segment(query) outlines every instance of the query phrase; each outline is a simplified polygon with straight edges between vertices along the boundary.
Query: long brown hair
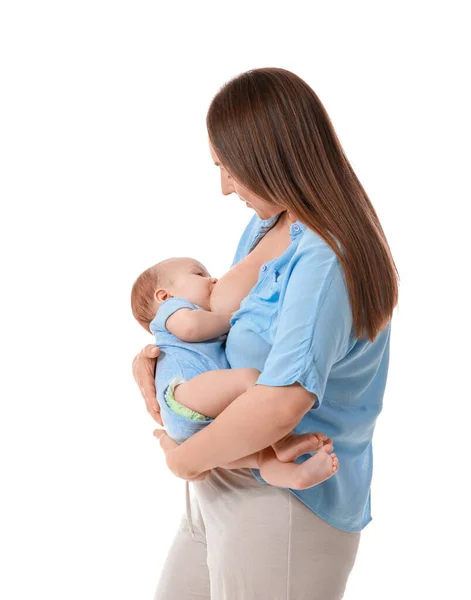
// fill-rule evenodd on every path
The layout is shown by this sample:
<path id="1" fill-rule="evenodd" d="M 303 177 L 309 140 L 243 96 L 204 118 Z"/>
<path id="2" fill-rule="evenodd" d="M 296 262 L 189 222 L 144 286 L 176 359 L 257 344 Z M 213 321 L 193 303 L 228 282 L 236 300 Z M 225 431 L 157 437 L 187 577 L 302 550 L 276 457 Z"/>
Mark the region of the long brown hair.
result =
<path id="1" fill-rule="evenodd" d="M 398 273 L 385 235 L 373 206 L 348 160 L 338 139 L 326 110 L 312 88 L 294 73 L 280 68 L 262 68 L 244 72 L 223 85 L 211 102 L 206 121 L 209 139 L 221 162 L 232 176 L 255 194 L 270 203 L 285 207 L 300 221 L 323 238 L 335 252 L 343 268 L 350 298 L 355 336 L 359 338 L 367 336 L 372 342 L 389 322 L 398 300 Z"/>

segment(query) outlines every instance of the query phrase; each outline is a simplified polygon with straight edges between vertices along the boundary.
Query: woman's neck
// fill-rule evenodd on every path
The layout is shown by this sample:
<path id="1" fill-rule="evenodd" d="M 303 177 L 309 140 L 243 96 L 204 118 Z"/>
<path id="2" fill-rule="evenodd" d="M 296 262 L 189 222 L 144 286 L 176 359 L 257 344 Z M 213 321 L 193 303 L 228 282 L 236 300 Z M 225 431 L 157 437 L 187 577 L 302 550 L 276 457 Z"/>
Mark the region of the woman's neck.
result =
<path id="1" fill-rule="evenodd" d="M 296 222 L 296 218 L 291 215 L 288 210 L 284 210 L 279 217 L 276 222 L 273 228 L 277 228 L 279 230 L 285 229 L 289 231 L 290 226 L 294 223 Z"/>

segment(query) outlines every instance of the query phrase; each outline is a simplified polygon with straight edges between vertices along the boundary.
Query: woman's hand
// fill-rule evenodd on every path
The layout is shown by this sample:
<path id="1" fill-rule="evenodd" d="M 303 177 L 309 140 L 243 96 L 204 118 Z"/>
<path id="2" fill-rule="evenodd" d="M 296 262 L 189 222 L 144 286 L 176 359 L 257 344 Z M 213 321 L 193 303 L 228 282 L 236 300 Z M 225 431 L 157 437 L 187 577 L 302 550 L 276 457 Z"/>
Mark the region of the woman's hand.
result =
<path id="1" fill-rule="evenodd" d="M 164 426 L 160 414 L 160 407 L 156 399 L 155 378 L 155 372 L 157 357 L 161 351 L 156 345 L 147 345 L 141 351 L 133 360 L 132 367 L 133 377 L 138 385 L 146 404 L 147 411 L 158 424 Z"/>
<path id="2" fill-rule="evenodd" d="M 155 437 L 160 441 L 160 447 L 164 450 L 167 465 L 174 475 L 188 481 L 199 481 L 204 479 L 211 474 L 211 470 L 202 473 L 197 475 L 191 474 L 185 470 L 185 466 L 179 464 L 179 455 L 177 451 L 179 444 L 169 437 L 164 429 L 157 429 L 153 432 Z"/>

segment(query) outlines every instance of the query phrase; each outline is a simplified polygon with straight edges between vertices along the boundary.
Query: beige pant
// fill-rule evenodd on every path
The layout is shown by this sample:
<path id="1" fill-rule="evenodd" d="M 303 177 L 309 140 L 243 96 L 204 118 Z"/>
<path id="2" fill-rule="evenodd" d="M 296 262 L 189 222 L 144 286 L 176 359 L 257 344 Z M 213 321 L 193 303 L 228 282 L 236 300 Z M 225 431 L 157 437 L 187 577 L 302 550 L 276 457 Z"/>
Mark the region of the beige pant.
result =
<path id="1" fill-rule="evenodd" d="M 343 597 L 347 579 L 354 564 L 361 533 L 348 533 L 333 527 L 320 518 L 288 491 L 258 482 L 248 469 L 214 469 L 209 477 L 202 481 L 191 483 L 196 494 L 190 499 L 189 484 L 186 483 L 187 513 L 182 520 L 164 565 L 154 600 L 337 600 Z"/>

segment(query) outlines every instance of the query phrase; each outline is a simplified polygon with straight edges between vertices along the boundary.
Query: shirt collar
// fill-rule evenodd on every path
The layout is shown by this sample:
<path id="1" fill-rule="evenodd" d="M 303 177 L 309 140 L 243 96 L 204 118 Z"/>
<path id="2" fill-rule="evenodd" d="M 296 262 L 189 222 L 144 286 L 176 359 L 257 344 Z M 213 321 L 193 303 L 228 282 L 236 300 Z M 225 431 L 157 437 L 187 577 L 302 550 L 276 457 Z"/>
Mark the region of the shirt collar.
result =
<path id="1" fill-rule="evenodd" d="M 284 212 L 281 212 L 265 220 L 260 219 L 260 229 L 267 230 L 271 228 L 278 220 L 283 213 Z"/>
<path id="2" fill-rule="evenodd" d="M 290 225 L 290 230 L 289 228 L 291 238 L 293 239 L 300 235 L 306 230 L 307 226 L 299 221 L 296 221 Z"/>
<path id="3" fill-rule="evenodd" d="M 276 223 L 280 217 L 284 213 L 282 212 L 265 220 L 260 219 L 259 228 L 259 234 L 263 233 L 267 233 Z M 291 224 L 289 230 L 291 241 L 294 241 L 295 239 L 303 234 L 307 227 L 307 226 L 299 221 L 295 221 L 295 222 Z"/>

